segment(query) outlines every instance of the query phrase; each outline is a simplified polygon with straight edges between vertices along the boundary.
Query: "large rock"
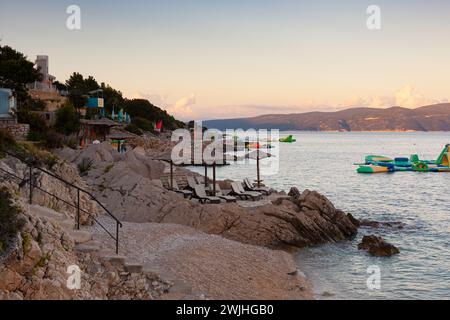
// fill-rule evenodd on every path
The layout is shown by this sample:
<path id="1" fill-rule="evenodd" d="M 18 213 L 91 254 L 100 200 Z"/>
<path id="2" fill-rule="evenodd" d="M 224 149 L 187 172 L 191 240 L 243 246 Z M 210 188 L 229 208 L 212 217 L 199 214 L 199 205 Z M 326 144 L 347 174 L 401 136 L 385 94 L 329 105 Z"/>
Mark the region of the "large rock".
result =
<path id="1" fill-rule="evenodd" d="M 370 254 L 374 256 L 387 257 L 400 253 L 399 249 L 392 245 L 388 243 L 382 238 L 374 235 L 364 236 L 361 243 L 358 245 L 358 249 L 363 250 L 367 250 Z"/>

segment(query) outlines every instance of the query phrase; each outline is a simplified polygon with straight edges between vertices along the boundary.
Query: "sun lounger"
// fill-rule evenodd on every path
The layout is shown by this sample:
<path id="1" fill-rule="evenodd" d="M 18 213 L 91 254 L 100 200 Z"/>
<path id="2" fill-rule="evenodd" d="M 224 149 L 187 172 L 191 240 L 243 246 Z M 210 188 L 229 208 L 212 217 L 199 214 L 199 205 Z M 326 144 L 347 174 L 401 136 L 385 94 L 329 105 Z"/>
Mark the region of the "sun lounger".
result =
<path id="1" fill-rule="evenodd" d="M 211 203 L 221 203 L 221 199 L 217 197 L 211 196 L 207 196 L 204 186 L 198 185 L 196 185 L 194 189 L 195 193 L 195 197 L 199 199 L 201 203 L 204 203 L 208 201 Z"/>
<path id="2" fill-rule="evenodd" d="M 231 184 L 232 190 L 232 194 L 241 198 L 242 199 L 249 199 L 249 198 L 255 201 L 258 200 L 260 200 L 262 198 L 262 194 L 258 192 L 249 191 L 245 191 L 241 184 L 237 182 L 232 182 Z"/>
<path id="3" fill-rule="evenodd" d="M 194 179 L 196 179 L 197 183 L 201 185 L 205 185 L 205 181 L 203 176 L 198 176 Z"/>
<path id="4" fill-rule="evenodd" d="M 229 203 L 232 202 L 236 202 L 237 200 L 237 198 L 233 196 L 227 195 L 225 195 L 223 191 L 221 189 L 219 185 L 220 184 L 216 184 L 216 196 L 224 200 Z"/>
<path id="5" fill-rule="evenodd" d="M 268 195 L 270 194 L 270 188 L 266 187 L 257 187 L 253 186 L 249 179 L 247 178 L 245 178 L 244 181 L 244 186 L 245 190 L 252 191 L 260 192 L 265 194 Z"/>
<path id="6" fill-rule="evenodd" d="M 187 176 L 187 180 L 188 188 L 192 190 L 196 189 L 195 188 L 198 184 L 194 178 L 195 177 L 189 176 Z"/>
<path id="7" fill-rule="evenodd" d="M 193 192 L 189 190 L 184 190 L 180 189 L 176 180 L 175 178 L 172 183 L 173 184 L 172 189 L 174 192 L 182 194 L 184 197 L 189 199 L 192 198 L 193 194 Z M 169 184 L 170 186 L 170 181 Z"/>

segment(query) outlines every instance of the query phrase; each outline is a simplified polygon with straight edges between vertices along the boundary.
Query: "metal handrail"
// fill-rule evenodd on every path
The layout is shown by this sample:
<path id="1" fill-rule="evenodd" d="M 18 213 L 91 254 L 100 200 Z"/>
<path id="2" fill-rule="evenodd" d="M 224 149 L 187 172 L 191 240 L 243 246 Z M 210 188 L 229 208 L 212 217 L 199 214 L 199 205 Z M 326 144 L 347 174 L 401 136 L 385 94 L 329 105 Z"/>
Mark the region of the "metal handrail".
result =
<path id="1" fill-rule="evenodd" d="M 95 222 L 115 241 L 116 250 L 116 254 L 118 254 L 119 242 L 119 228 L 122 228 L 123 226 L 119 219 L 114 216 L 108 209 L 89 192 L 68 181 L 54 173 L 38 166 L 32 164 L 32 161 L 26 160 L 17 155 L 5 150 L 0 151 L 17 159 L 28 166 L 29 172 L 30 173 L 29 182 L 30 188 L 29 203 L 32 204 L 33 192 L 34 188 L 39 190 L 76 209 L 77 209 L 77 229 L 80 230 L 80 213 L 82 212 L 87 214 L 92 217 Z M 71 203 L 33 184 L 33 169 L 36 169 L 64 183 L 68 186 L 77 190 L 77 205 Z M 102 225 L 93 215 L 93 214 L 85 210 L 80 207 L 80 193 L 83 193 L 89 196 L 91 200 L 98 204 L 116 223 L 116 234 L 115 236 Z M 26 183 L 27 180 L 12 173 L 0 168 L 0 171 L 5 173 Z"/>

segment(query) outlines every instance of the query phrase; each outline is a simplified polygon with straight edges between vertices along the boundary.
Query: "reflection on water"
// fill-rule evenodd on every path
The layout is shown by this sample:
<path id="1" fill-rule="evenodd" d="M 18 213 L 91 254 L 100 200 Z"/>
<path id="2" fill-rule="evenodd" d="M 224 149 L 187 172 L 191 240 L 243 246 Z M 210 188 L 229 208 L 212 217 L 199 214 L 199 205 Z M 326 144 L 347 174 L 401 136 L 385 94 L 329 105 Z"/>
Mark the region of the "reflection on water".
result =
<path id="1" fill-rule="evenodd" d="M 325 291 L 335 294 L 332 298 L 369 299 L 450 298 L 450 173 L 427 173 L 399 172 L 391 174 L 365 175 L 356 174 L 354 162 L 362 162 L 366 154 L 375 154 L 391 156 L 406 156 L 415 153 L 424 159 L 436 159 L 446 143 L 450 143 L 450 133 L 314 133 L 292 132 L 297 140 L 295 144 L 280 144 L 280 171 L 276 176 L 264 177 L 265 183 L 278 189 L 288 190 L 292 186 L 317 190 L 327 196 L 337 207 L 353 214 L 357 217 L 380 221 L 400 221 L 406 224 L 405 229 L 361 229 L 357 238 L 353 241 L 327 245 L 302 250 L 296 256 L 299 266 L 311 279 L 318 294 Z M 363 235 L 376 233 L 400 248 L 402 254 L 389 258 L 375 258 L 357 250 L 357 245 Z M 245 177 L 256 178 L 256 166 L 253 162 L 246 165 L 233 165 L 218 169 L 218 179 L 241 179 Z M 377 264 L 381 269 L 381 291 L 371 291 L 366 287 L 367 267 Z M 194 169 L 202 172 L 201 168 Z"/>

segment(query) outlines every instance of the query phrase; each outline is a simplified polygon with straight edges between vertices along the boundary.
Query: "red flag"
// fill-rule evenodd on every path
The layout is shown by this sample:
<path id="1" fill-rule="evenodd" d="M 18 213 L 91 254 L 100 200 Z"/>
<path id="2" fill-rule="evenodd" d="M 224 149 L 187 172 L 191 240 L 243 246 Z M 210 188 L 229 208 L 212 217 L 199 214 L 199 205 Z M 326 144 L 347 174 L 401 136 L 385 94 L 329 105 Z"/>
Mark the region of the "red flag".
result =
<path id="1" fill-rule="evenodd" d="M 159 121 L 158 121 L 155 127 L 155 130 L 160 132 L 162 129 L 163 125 L 163 121 L 161 120 Z"/>

